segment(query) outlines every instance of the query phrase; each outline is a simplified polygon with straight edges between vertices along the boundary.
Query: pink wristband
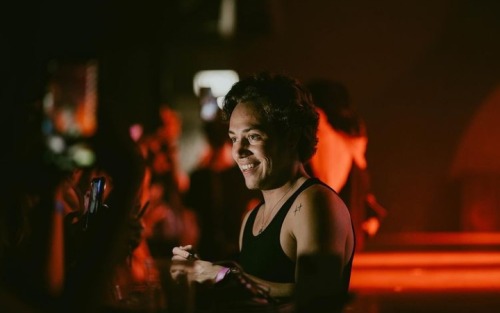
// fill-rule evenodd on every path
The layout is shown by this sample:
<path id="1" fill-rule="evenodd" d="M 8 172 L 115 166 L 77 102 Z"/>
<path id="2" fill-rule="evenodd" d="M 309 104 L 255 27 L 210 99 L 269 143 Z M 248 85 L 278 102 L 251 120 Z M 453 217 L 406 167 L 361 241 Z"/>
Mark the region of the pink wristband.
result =
<path id="1" fill-rule="evenodd" d="M 215 283 L 217 283 L 224 279 L 224 278 L 226 275 L 230 270 L 230 268 L 225 267 L 221 267 L 223 268 L 217 273 L 215 280 Z"/>

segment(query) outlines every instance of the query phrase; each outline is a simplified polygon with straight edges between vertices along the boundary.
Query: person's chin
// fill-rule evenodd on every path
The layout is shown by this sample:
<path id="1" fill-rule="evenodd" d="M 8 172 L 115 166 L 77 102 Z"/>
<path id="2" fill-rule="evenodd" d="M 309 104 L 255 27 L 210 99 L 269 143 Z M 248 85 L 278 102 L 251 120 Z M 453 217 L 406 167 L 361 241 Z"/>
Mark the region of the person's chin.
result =
<path id="1" fill-rule="evenodd" d="M 259 185 L 255 180 L 251 179 L 245 179 L 245 183 L 247 188 L 251 190 L 257 190 L 259 189 Z"/>

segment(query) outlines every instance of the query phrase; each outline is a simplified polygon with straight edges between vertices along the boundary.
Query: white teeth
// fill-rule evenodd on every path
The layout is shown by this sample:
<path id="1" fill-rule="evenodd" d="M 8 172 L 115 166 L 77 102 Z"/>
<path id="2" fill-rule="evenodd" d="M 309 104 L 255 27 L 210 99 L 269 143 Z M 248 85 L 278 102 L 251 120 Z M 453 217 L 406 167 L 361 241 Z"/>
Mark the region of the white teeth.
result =
<path id="1" fill-rule="evenodd" d="M 246 165 L 242 165 L 241 168 L 243 170 L 248 170 L 254 167 L 254 164 L 244 164 Z"/>

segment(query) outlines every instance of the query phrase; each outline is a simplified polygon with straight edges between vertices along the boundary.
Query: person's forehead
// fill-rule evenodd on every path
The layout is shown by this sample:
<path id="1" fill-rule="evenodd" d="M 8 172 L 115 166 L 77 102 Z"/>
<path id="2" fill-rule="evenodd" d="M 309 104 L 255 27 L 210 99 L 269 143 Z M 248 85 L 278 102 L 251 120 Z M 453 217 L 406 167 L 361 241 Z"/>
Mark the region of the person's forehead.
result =
<path id="1" fill-rule="evenodd" d="M 239 102 L 236 106 L 231 115 L 230 122 L 230 126 L 236 126 L 240 124 L 246 124 L 247 126 L 251 126 L 257 128 L 261 128 L 266 127 L 267 121 L 264 117 L 262 112 L 256 104 L 252 102 Z"/>

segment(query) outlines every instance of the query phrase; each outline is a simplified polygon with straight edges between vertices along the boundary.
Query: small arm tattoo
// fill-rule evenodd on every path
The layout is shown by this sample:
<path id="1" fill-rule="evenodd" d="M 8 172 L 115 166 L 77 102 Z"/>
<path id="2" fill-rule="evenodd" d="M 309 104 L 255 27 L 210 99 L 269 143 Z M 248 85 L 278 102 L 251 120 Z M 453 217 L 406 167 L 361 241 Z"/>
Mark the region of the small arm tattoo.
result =
<path id="1" fill-rule="evenodd" d="M 294 211 L 294 215 L 298 214 L 296 213 L 299 212 L 301 210 L 302 204 L 300 203 L 295 207 Z"/>

